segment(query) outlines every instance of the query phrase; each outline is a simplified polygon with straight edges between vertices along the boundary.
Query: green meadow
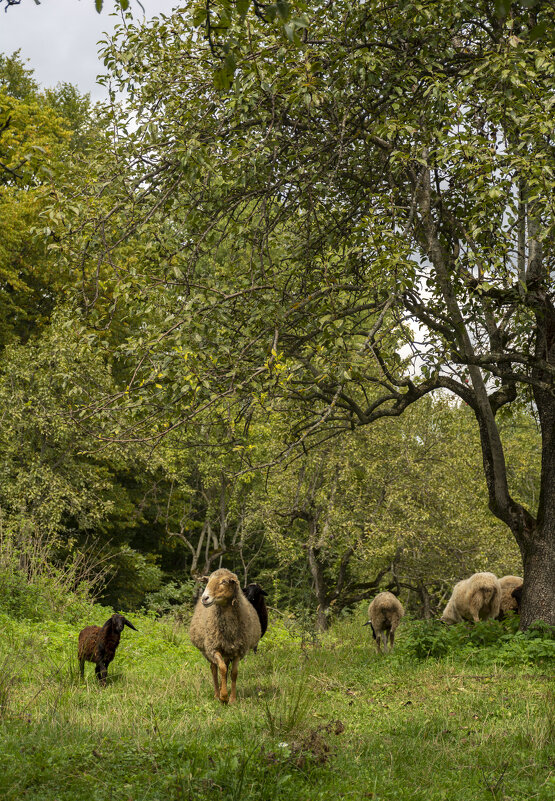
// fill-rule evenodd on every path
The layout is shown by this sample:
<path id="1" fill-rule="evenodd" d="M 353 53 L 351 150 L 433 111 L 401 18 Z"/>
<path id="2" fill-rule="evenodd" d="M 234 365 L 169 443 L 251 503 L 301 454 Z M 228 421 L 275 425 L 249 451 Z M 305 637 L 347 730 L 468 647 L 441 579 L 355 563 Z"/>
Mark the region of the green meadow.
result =
<path id="1" fill-rule="evenodd" d="M 337 623 L 316 641 L 306 637 L 291 618 L 272 625 L 257 650 L 240 664 L 237 704 L 225 707 L 213 699 L 209 666 L 189 642 L 186 626 L 132 614 L 138 633 L 125 630 L 105 689 L 97 686 L 93 665 L 87 664 L 84 683 L 79 680 L 76 658 L 77 633 L 91 618 L 73 623 L 17 621 L 2 615 L 0 650 L 0 798 L 5 800 L 62 801 L 180 801 L 184 799 L 299 799 L 303 801 L 353 799 L 434 801 L 523 800 L 551 801 L 555 796 L 555 641 L 547 631 L 525 636 L 497 623 L 481 624 L 474 630 L 407 621 L 400 627 L 395 652 L 379 657 L 365 628 L 363 610 Z M 95 608 L 92 619 L 102 624 L 108 610 Z"/>

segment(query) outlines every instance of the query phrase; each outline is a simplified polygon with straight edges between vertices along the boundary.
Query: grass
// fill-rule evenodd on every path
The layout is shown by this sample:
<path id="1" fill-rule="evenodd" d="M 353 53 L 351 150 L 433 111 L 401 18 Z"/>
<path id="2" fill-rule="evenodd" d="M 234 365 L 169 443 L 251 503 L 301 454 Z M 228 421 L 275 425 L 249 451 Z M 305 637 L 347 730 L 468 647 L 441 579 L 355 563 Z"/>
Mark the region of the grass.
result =
<path id="1" fill-rule="evenodd" d="M 80 682 L 75 661 L 76 639 L 81 625 L 35 623 L 0 619 L 0 799 L 43 801 L 180 801 L 186 799 L 331 801 L 337 799 L 372 799 L 376 801 L 525 801 L 551 801 L 555 796 L 555 673 L 552 659 L 536 665 L 499 664 L 491 647 L 489 657 L 451 654 L 440 659 L 415 659 L 409 646 L 417 625 L 407 622 L 399 629 L 396 653 L 380 658 L 357 617 L 340 622 L 312 647 L 280 625 L 271 626 L 257 653 L 240 664 L 237 705 L 226 707 L 213 700 L 209 666 L 190 644 L 185 630 L 130 614 L 140 632 L 125 630 L 105 690 L 97 686 L 92 665 L 86 665 L 85 683 Z"/>

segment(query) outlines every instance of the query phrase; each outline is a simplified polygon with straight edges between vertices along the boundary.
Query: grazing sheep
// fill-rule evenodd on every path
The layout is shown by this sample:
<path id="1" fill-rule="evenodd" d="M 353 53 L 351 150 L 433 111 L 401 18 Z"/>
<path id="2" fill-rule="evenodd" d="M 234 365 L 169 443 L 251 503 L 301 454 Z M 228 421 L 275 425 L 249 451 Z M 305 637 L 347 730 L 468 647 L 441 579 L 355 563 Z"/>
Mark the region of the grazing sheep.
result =
<path id="1" fill-rule="evenodd" d="M 502 620 L 509 611 L 520 612 L 520 603 L 523 584 L 523 579 L 517 576 L 509 575 L 500 578 L 499 583 L 501 587 L 501 591 L 500 610 L 498 615 L 498 619 Z"/>
<path id="2" fill-rule="evenodd" d="M 521 606 L 522 600 L 523 588 L 523 584 L 513 589 L 511 594 L 516 602 L 517 606 L 516 610 L 519 615 L 520 613 Z"/>
<path id="3" fill-rule="evenodd" d="M 216 697 L 224 703 L 233 703 L 236 699 L 236 682 L 239 662 L 250 650 L 255 648 L 261 636 L 261 627 L 256 611 L 241 590 L 237 576 L 225 568 L 214 571 L 209 577 L 207 585 L 197 604 L 191 621 L 189 633 L 191 641 L 203 654 L 210 664 Z M 227 674 L 231 663 L 231 691 L 228 697 Z M 218 680 L 218 669 L 220 671 L 221 687 Z"/>
<path id="4" fill-rule="evenodd" d="M 261 638 L 267 630 L 268 620 L 268 612 L 264 598 L 267 594 L 259 584 L 255 583 L 252 583 L 243 588 L 243 592 L 245 596 L 250 602 L 256 610 L 259 620 L 261 628 Z M 257 646 L 255 646 L 254 651 L 257 652 Z"/>
<path id="5" fill-rule="evenodd" d="M 114 657 L 124 626 L 137 630 L 123 615 L 113 614 L 102 627 L 94 625 L 85 627 L 79 634 L 78 647 L 78 657 L 80 665 L 80 676 L 84 679 L 84 662 L 89 661 L 95 663 L 95 673 L 100 683 L 105 685 L 108 666 Z"/>
<path id="6" fill-rule="evenodd" d="M 496 618 L 499 613 L 501 594 L 501 589 L 498 578 L 492 573 L 488 572 L 479 572 L 459 582 L 454 586 L 451 597 L 440 620 L 447 623 L 458 623 L 464 620 L 477 622 L 481 619 Z"/>
<path id="7" fill-rule="evenodd" d="M 381 652 L 381 645 L 383 639 L 384 650 L 387 650 L 388 633 L 389 634 L 390 650 L 393 648 L 395 632 L 401 619 L 404 615 L 404 608 L 400 602 L 393 593 L 385 591 L 380 593 L 373 599 L 368 608 L 368 621 L 363 625 L 371 625 L 374 638 L 376 641 L 378 652 Z"/>

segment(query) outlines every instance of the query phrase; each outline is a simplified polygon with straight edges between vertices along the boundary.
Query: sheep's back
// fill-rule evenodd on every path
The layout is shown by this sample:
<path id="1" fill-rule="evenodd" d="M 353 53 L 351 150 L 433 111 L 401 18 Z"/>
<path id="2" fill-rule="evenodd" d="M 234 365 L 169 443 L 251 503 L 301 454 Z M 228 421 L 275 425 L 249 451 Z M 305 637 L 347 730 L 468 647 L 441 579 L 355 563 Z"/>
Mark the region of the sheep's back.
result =
<path id="1" fill-rule="evenodd" d="M 373 626 L 376 631 L 382 631 L 386 629 L 396 629 L 404 613 L 403 606 L 393 593 L 387 592 L 382 592 L 375 597 L 369 606 L 368 611 L 368 616 Z"/>
<path id="2" fill-rule="evenodd" d="M 79 633 L 78 642 L 78 656 L 79 660 L 84 660 L 93 661 L 94 656 L 99 637 L 101 632 L 101 628 L 97 626 L 92 625 L 86 627 Z"/>
<path id="3" fill-rule="evenodd" d="M 480 603 L 479 614 L 480 618 L 496 617 L 499 611 L 499 606 L 501 591 L 498 578 L 491 572 L 480 572 L 460 581 L 454 586 L 451 597 L 442 615 L 442 621 L 457 623 L 465 619 L 473 619 L 469 608 L 478 594 Z"/>

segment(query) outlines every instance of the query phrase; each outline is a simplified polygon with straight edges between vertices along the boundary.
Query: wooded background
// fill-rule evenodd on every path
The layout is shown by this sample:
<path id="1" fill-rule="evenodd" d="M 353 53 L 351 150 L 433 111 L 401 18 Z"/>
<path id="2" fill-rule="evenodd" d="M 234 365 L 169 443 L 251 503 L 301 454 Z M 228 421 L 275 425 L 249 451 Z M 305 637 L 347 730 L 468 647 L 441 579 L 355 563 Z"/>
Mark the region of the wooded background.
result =
<path id="1" fill-rule="evenodd" d="M 268 589 L 273 607 L 305 609 L 321 628 L 381 588 L 399 593 L 416 616 L 436 615 L 455 581 L 478 570 L 526 575 L 526 618 L 555 622 L 555 481 L 553 246 L 553 4 L 473 2 L 262 3 L 198 3 L 142 27 L 126 16 L 103 52 L 110 102 L 95 107 L 70 84 L 40 88 L 18 54 L 0 56 L 0 128 L 1 546 L 0 603 L 9 604 L 17 585 L 45 570 L 62 577 L 68 590 L 89 589 L 119 609 L 163 608 L 193 596 L 197 578 L 222 565 Z"/>

